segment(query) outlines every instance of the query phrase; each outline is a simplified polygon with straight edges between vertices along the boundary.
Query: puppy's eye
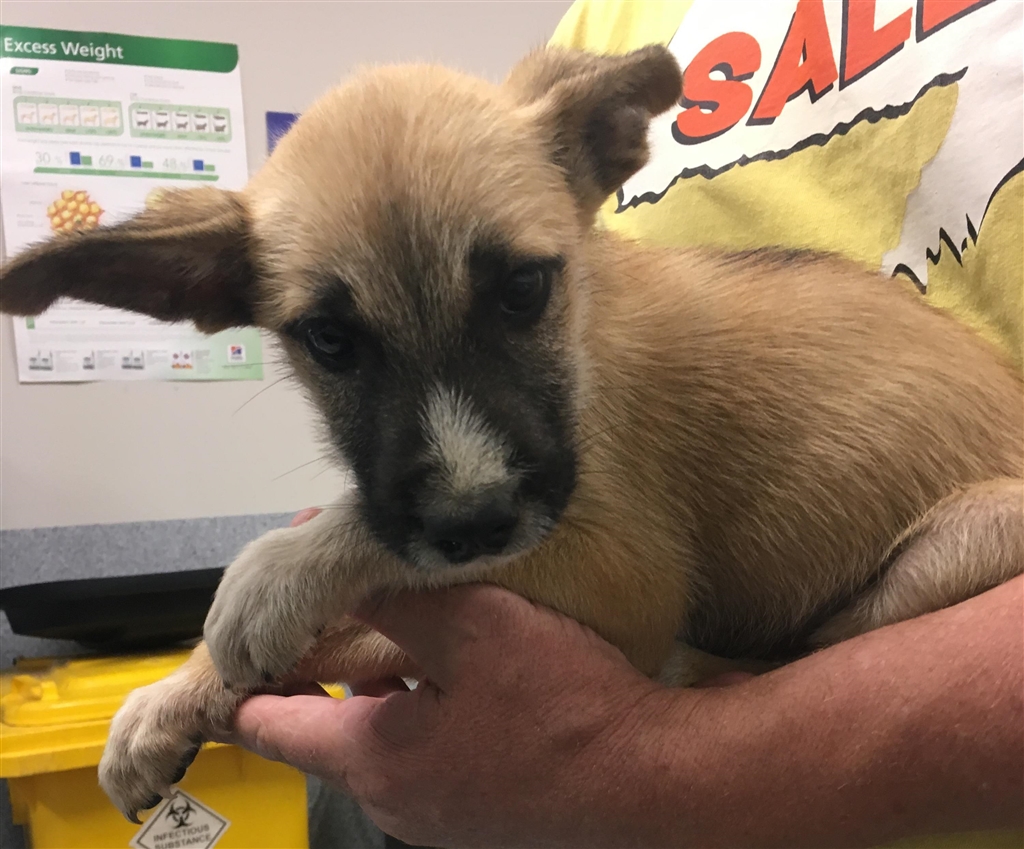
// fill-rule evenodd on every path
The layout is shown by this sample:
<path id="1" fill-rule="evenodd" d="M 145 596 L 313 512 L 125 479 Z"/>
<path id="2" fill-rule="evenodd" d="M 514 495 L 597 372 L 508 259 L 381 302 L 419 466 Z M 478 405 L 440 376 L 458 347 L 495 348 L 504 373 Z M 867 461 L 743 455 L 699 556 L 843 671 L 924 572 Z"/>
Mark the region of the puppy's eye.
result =
<path id="1" fill-rule="evenodd" d="M 540 316 L 546 305 L 550 294 L 552 271 L 548 266 L 538 263 L 527 263 L 512 270 L 502 284 L 500 303 L 502 311 L 510 318 L 521 324 L 534 320 Z"/>
<path id="2" fill-rule="evenodd" d="M 300 335 L 310 352 L 317 360 L 331 368 L 346 368 L 354 362 L 356 350 L 353 338 L 344 328 L 327 319 L 311 319 L 302 323 Z"/>

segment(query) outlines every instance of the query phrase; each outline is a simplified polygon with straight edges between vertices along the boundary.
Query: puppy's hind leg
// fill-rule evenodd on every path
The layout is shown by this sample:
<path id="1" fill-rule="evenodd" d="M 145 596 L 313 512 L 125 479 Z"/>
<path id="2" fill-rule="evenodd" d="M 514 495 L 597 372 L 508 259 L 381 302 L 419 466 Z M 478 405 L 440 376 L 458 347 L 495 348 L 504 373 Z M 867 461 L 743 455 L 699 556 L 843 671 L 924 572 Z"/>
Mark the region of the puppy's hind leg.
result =
<path id="1" fill-rule="evenodd" d="M 880 579 L 849 606 L 826 623 L 812 638 L 813 643 L 820 646 L 832 644 L 872 630 L 959 603 L 998 585 L 1024 572 L 1024 482 L 1020 479 L 999 479 L 972 486 L 941 501 L 899 537 L 886 560 L 890 564 Z"/>

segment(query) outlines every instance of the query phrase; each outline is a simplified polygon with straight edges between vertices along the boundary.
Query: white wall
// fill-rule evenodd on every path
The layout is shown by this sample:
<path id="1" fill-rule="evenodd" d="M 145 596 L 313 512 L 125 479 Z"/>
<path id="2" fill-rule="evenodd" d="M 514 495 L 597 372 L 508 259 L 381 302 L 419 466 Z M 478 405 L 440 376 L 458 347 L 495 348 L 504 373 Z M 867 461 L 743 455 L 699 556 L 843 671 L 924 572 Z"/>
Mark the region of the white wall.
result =
<path id="1" fill-rule="evenodd" d="M 0 320 L 0 528 L 6 529 L 291 511 L 332 498 L 340 477 L 320 462 L 290 471 L 320 456 L 306 404 L 288 380 L 272 386 L 284 373 L 271 364 L 263 383 L 22 385 L 17 382 L 11 320 Z M 545 42 L 570 4 L 569 0 L 542 2 L 257 2 L 56 2 L 3 0 L 2 23 L 238 43 L 240 50 L 250 170 L 255 170 L 266 156 L 265 111 L 299 111 L 354 67 L 366 62 L 439 61 L 497 80 L 529 49 Z"/>

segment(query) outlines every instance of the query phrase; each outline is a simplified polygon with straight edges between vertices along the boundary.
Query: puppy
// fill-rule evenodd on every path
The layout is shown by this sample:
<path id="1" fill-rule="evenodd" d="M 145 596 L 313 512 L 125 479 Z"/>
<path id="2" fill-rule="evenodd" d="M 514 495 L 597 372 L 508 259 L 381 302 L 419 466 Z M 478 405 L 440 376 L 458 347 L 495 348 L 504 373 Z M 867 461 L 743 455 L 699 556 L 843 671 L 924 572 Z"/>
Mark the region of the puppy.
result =
<path id="1" fill-rule="evenodd" d="M 396 646 L 345 617 L 367 593 L 489 580 L 593 627 L 645 674 L 682 686 L 740 660 L 769 663 L 962 600 L 1020 573 L 1024 559 L 1022 379 L 985 344 L 900 285 L 835 258 L 761 250 L 734 255 L 644 248 L 593 228 L 599 205 L 647 160 L 647 121 L 679 100 L 681 73 L 667 49 L 651 47 L 617 58 L 545 49 L 527 57 L 500 87 L 437 67 L 388 67 L 363 73 L 327 95 L 304 115 L 244 191 L 172 191 L 130 222 L 41 244 L 13 260 L 4 273 L 0 305 L 6 313 L 33 315 L 65 296 L 194 323 L 205 332 L 252 324 L 275 332 L 323 421 L 327 441 L 356 484 L 308 525 L 269 533 L 248 546 L 226 572 L 194 656 L 171 677 L 132 694 L 113 722 L 99 777 L 111 799 L 132 820 L 179 780 L 202 740 L 227 724 L 236 705 L 253 689 L 294 679 L 332 681 L 417 674 Z"/>

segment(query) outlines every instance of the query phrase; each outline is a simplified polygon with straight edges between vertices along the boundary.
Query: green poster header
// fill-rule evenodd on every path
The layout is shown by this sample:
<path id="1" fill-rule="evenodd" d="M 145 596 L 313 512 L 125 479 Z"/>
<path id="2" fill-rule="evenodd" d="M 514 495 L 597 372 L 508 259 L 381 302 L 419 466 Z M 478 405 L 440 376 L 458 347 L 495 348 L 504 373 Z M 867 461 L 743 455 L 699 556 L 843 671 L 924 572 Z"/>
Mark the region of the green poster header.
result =
<path id="1" fill-rule="evenodd" d="M 67 31 L 11 26 L 0 26 L 0 58 L 16 58 L 22 60 L 50 60 L 142 66 L 226 73 L 233 71 L 238 65 L 238 50 L 236 45 L 223 43 L 155 38 L 96 32 Z"/>

